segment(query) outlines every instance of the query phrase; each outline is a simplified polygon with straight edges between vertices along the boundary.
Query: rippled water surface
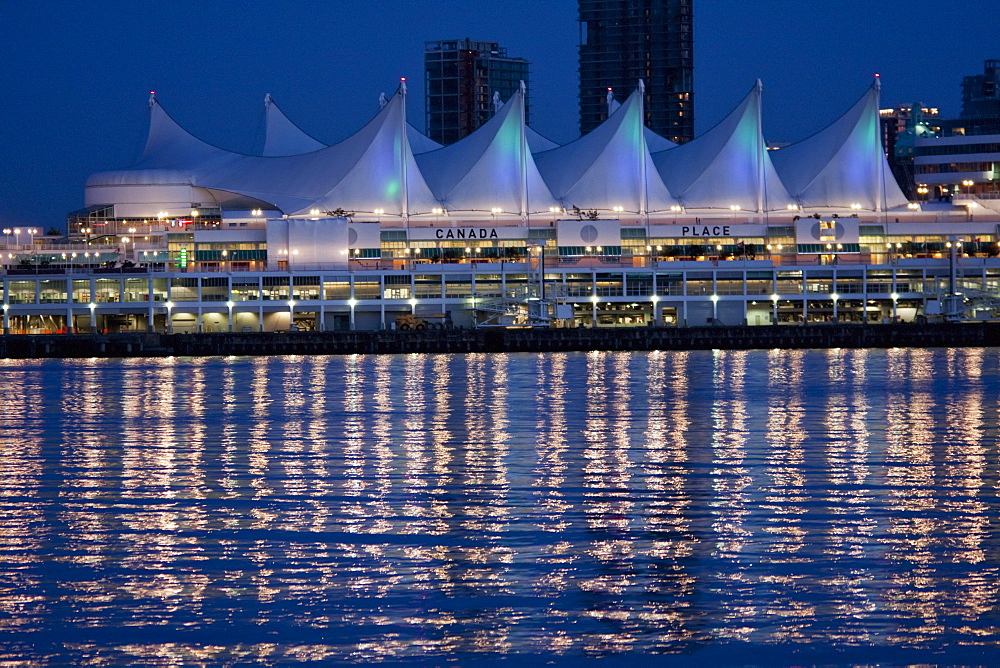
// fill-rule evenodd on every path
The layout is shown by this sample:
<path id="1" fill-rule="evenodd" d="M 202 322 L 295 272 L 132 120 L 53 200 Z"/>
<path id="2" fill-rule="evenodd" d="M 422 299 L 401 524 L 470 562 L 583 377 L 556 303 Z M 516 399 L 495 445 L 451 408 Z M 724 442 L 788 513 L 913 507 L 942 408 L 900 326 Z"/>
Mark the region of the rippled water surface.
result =
<path id="1" fill-rule="evenodd" d="M 1000 539 L 998 513 L 1000 355 L 996 349 L 945 350 L 439 355 L 140 360 L 0 361 L 0 660 L 28 659 L 39 663 L 178 664 L 345 662 L 469 663 L 497 659 L 573 663 L 587 657 L 637 661 L 646 655 L 692 665 L 801 662 L 996 663 L 1000 658 Z"/>

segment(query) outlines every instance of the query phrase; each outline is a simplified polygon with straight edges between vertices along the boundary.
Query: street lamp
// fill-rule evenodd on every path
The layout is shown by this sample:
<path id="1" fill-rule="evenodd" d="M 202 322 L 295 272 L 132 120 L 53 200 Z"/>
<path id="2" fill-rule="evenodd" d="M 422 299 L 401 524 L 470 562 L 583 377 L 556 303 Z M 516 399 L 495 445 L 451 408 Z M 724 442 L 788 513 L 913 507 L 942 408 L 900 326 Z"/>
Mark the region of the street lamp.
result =
<path id="1" fill-rule="evenodd" d="M 15 228 L 13 231 L 15 235 L 15 243 L 18 248 L 20 244 L 19 240 L 19 236 L 21 232 L 20 228 Z"/>
<path id="2" fill-rule="evenodd" d="M 892 300 L 893 304 L 892 320 L 895 324 L 897 320 L 897 306 L 899 297 L 899 293 L 893 292 L 890 296 Z"/>
<path id="3" fill-rule="evenodd" d="M 90 329 L 91 333 L 96 333 L 96 303 L 90 302 L 88 306 L 90 310 Z"/>
<path id="4" fill-rule="evenodd" d="M 5 228 L 2 230 L 5 237 L 5 247 L 9 248 L 9 235 L 11 234 L 12 230 L 9 228 Z"/>
<path id="5" fill-rule="evenodd" d="M 350 329 L 353 331 L 355 327 L 355 308 L 357 304 L 357 299 L 352 298 L 348 300 L 348 304 L 350 308 Z"/>
<path id="6" fill-rule="evenodd" d="M 713 307 L 712 320 L 712 325 L 716 324 L 717 318 L 717 305 L 719 298 L 717 294 L 712 294 L 710 298 Z"/>
<path id="7" fill-rule="evenodd" d="M 833 315 L 832 313 L 833 322 L 837 322 L 838 316 L 838 307 L 839 293 L 831 293 L 831 297 L 833 305 Z"/>
<path id="8" fill-rule="evenodd" d="M 229 332 L 234 332 L 233 319 L 233 310 L 235 303 L 231 300 L 226 302 L 226 306 L 228 307 L 229 313 Z"/>
<path id="9" fill-rule="evenodd" d="M 778 324 L 778 308 L 779 294 L 775 293 L 771 295 L 771 299 L 773 303 L 773 313 L 772 324 Z"/>
<path id="10" fill-rule="evenodd" d="M 165 302 L 165 306 L 167 310 L 166 333 L 172 333 L 172 309 L 174 306 L 174 302 L 170 301 Z"/>
<path id="11" fill-rule="evenodd" d="M 292 331 L 294 324 L 294 312 L 295 300 L 289 299 L 287 303 L 289 308 L 289 318 L 290 316 L 289 325 L 289 331 Z"/>
<path id="12" fill-rule="evenodd" d="M 598 297 L 596 294 L 591 296 L 592 306 L 592 328 L 597 328 L 597 313 Z"/>
<path id="13" fill-rule="evenodd" d="M 657 309 L 657 304 L 659 300 L 658 295 L 654 294 L 650 296 L 650 300 L 652 305 L 652 309 L 653 323 L 656 327 L 660 325 L 660 318 Z"/>

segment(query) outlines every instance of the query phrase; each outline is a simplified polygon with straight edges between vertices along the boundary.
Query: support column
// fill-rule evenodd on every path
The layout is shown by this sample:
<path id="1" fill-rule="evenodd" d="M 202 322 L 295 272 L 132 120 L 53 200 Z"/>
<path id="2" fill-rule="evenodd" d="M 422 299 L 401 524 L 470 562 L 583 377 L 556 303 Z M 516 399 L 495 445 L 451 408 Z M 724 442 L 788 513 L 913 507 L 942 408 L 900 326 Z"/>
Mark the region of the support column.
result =
<path id="1" fill-rule="evenodd" d="M 147 280 L 147 291 L 148 311 L 147 332 L 155 332 L 154 321 L 154 314 L 155 296 L 153 287 L 154 283 L 154 279 L 150 276 Z"/>

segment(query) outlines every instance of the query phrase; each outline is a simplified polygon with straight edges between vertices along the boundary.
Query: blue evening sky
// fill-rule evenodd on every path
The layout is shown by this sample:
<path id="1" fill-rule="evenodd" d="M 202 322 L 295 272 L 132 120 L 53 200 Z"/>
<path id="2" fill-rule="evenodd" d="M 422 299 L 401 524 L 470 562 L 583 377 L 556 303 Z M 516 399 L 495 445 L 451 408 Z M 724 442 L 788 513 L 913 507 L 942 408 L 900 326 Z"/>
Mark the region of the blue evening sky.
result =
<path id="1" fill-rule="evenodd" d="M 392 93 L 402 75 L 410 80 L 408 114 L 413 125 L 423 129 L 422 57 L 424 41 L 469 38 L 497 42 L 533 63 L 530 84 L 532 126 L 560 143 L 574 139 L 577 131 L 577 13 L 575 0 L 383 0 L 376 2 L 325 0 L 179 0 L 156 2 L 113 0 L 59 1 L 0 0 L 0 97 L 2 164 L 0 171 L 0 225 L 64 226 L 66 212 L 82 207 L 84 182 L 93 171 L 125 167 L 139 155 L 146 137 L 148 92 L 155 89 L 162 104 L 181 124 L 206 141 L 232 150 L 251 151 L 263 141 L 263 95 L 270 92 L 290 118 L 318 139 L 332 143 L 360 128 L 375 112 L 379 92 Z M 695 0 L 695 109 L 697 134 L 706 131 L 736 105 L 758 77 L 764 82 L 764 131 L 770 142 L 803 139 L 836 118 L 862 94 L 876 71 L 883 77 L 883 106 L 920 101 L 957 116 L 962 75 L 981 73 L 984 59 L 1000 57 L 995 0 L 879 2 L 872 0 Z"/>

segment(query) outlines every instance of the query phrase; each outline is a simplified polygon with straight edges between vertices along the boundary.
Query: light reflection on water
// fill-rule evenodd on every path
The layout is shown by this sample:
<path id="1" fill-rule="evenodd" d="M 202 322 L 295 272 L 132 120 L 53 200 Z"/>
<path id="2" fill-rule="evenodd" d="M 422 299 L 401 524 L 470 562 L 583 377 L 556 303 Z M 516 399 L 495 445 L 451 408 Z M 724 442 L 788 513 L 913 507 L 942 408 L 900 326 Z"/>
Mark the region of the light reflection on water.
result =
<path id="1" fill-rule="evenodd" d="M 569 661 L 584 656 L 655 653 L 690 662 L 763 663 L 788 660 L 989 662 L 998 652 L 998 367 L 997 349 L 944 350 L 502 354 L 128 360 L 0 361 L 3 447 L 0 468 L 0 659 L 84 663 L 177 663 L 341 661 L 414 661 L 532 655 Z"/>

